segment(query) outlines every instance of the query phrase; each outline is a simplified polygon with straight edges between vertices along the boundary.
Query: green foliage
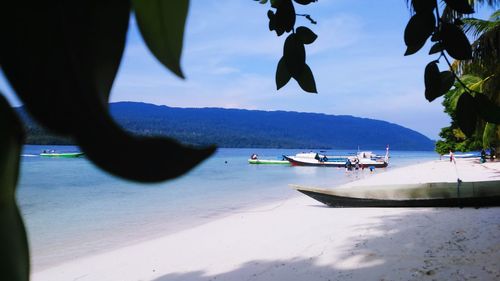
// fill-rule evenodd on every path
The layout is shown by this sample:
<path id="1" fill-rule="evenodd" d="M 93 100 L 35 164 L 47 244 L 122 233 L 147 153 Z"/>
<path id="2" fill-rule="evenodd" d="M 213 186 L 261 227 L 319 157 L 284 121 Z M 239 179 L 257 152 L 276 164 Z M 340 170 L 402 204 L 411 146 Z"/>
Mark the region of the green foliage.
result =
<path id="1" fill-rule="evenodd" d="M 446 0 L 442 17 L 440 13 L 440 7 L 435 0 L 411 0 L 411 8 L 414 13 L 405 28 L 404 39 L 407 49 L 404 55 L 410 55 L 415 53 L 423 47 L 429 38 L 435 43 L 429 51 L 429 55 L 439 54 L 439 58 L 429 63 L 425 69 L 425 98 L 430 102 L 443 95 L 453 87 L 455 80 L 460 84 L 460 93 L 456 91 L 449 105 L 453 105 L 454 120 L 464 133 L 470 137 L 476 132 L 477 119 L 481 117 L 491 122 L 500 121 L 500 108 L 494 105 L 495 100 L 491 101 L 476 95 L 476 90 L 467 86 L 456 73 L 447 56 L 448 55 L 457 60 L 469 60 L 477 57 L 462 27 L 463 23 L 462 18 L 464 14 L 470 14 L 474 12 L 469 0 Z M 480 32 L 491 31 L 492 25 L 477 21 L 475 23 L 480 26 L 473 29 L 473 21 L 469 21 L 466 26 L 466 30 L 474 30 L 476 37 Z M 440 72 L 437 64 L 441 58 L 445 60 L 451 70 Z M 482 45 L 492 45 L 490 40 L 483 40 L 479 49 L 486 50 L 489 55 L 494 48 L 483 48 Z M 492 5 L 494 1 L 489 1 L 488 4 Z M 441 144 L 439 149 L 445 146 Z"/>
<path id="2" fill-rule="evenodd" d="M 319 114 L 275 111 L 275 112 L 211 108 L 203 109 L 173 108 L 148 104 L 127 102 L 110 103 L 110 111 L 115 120 L 126 130 L 138 136 L 156 136 L 169 135 L 187 145 L 200 145 L 215 144 L 220 147 L 262 147 L 285 148 L 334 148 L 355 149 L 357 145 L 365 149 L 381 149 L 389 142 L 392 148 L 400 150 L 428 150 L 434 148 L 434 143 L 426 137 L 414 131 L 396 125 L 381 121 L 362 118 Z M 36 144 L 33 140 L 50 140 L 50 136 L 40 130 L 36 130 L 36 126 L 31 120 L 26 120 L 24 124 L 28 124 L 27 134 L 29 143 Z M 22 112 L 22 108 L 18 108 L 17 112 Z"/>
<path id="3" fill-rule="evenodd" d="M 485 126 L 482 139 L 483 147 L 483 148 L 496 147 L 498 143 L 497 136 L 497 125 L 492 123 L 487 123 Z"/>
<path id="4" fill-rule="evenodd" d="M 442 129 L 440 135 L 443 140 L 436 142 L 436 151 L 439 153 L 445 153 L 449 150 L 465 151 L 478 150 L 482 148 L 487 148 L 497 144 L 498 135 L 496 134 L 497 126 L 492 123 L 487 123 L 484 121 L 493 120 L 498 120 L 498 115 L 496 115 L 500 110 L 484 95 L 480 93 L 469 94 L 461 83 L 456 82 L 453 89 L 447 92 L 443 101 L 444 111 L 449 114 L 452 120 L 451 126 Z M 470 74 L 461 77 L 461 81 L 470 89 L 477 91 L 481 91 L 484 84 L 489 81 L 490 77 L 484 79 Z M 472 110 L 475 112 L 462 112 L 466 110 Z M 470 106 L 463 106 L 464 102 Z"/>
<path id="5" fill-rule="evenodd" d="M 166 1 L 160 0 L 133 0 L 133 6 L 138 25 L 142 35 L 148 47 L 158 60 L 165 66 L 178 76 L 184 78 L 180 65 L 180 59 L 182 51 L 185 23 L 189 5 L 189 0 Z"/>

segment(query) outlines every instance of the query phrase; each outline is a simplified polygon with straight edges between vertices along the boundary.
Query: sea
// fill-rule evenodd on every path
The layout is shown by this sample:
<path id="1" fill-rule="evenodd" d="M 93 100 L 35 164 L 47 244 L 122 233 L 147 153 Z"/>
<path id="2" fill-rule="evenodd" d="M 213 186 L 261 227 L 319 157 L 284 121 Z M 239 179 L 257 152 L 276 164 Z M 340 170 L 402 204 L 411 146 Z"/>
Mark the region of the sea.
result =
<path id="1" fill-rule="evenodd" d="M 327 188 L 334 188 L 344 183 L 412 164 L 439 159 L 439 155 L 431 151 L 390 151 L 390 163 L 388 168 L 376 169 L 372 174 L 368 169 L 347 172 L 342 168 L 318 167 L 295 167 L 284 165 L 250 165 L 247 161 L 251 154 L 258 154 L 261 159 L 281 159 L 283 155 L 293 155 L 306 150 L 294 149 L 239 149 L 221 148 L 210 158 L 185 175 L 177 179 L 157 184 L 139 184 L 109 175 L 95 166 L 85 158 L 44 158 L 38 156 L 43 150 L 78 151 L 78 146 L 44 146 L 26 145 L 22 154 L 20 179 L 17 194 L 17 199 L 26 224 L 34 270 L 40 270 L 67 261 L 151 239 L 209 222 L 222 217 L 246 211 L 259 206 L 277 204 L 301 194 L 290 188 L 289 184 L 295 184 Z M 329 155 L 354 154 L 357 150 L 330 150 L 321 152 Z M 374 152 L 384 156 L 384 148 Z"/>

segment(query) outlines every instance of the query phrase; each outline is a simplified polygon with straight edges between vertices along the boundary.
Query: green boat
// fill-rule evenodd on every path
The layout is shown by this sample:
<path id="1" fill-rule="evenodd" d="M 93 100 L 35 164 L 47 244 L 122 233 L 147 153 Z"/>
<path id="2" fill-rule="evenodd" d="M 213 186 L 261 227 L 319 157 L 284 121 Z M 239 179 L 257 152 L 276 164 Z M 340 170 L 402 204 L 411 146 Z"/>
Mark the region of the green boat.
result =
<path id="1" fill-rule="evenodd" d="M 290 163 L 289 161 L 285 160 L 275 160 L 257 159 L 248 159 L 248 163 L 251 164 L 282 164 L 289 165 Z"/>
<path id="2" fill-rule="evenodd" d="M 466 182 L 459 181 L 455 182 L 443 182 L 389 185 L 373 186 L 363 186 L 328 189 L 315 188 L 292 185 L 292 188 L 320 202 L 332 207 L 471 207 L 500 206 L 500 181 L 488 181 Z"/>
<path id="3" fill-rule="evenodd" d="M 74 158 L 83 157 L 84 153 L 82 152 L 63 152 L 59 153 L 55 152 L 43 152 L 45 153 L 40 153 L 41 158 L 42 157 L 61 158 Z"/>

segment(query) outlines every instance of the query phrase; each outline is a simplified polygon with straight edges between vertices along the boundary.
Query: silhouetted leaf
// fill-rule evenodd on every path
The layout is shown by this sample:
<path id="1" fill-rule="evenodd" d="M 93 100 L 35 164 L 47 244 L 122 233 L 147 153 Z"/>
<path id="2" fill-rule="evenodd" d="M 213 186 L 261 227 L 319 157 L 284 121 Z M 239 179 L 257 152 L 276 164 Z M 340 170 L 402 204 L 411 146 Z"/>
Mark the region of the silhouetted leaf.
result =
<path id="1" fill-rule="evenodd" d="M 412 6 L 416 13 L 421 13 L 432 12 L 433 10 L 436 6 L 436 1 L 434 0 L 412 0 Z"/>
<path id="2" fill-rule="evenodd" d="M 435 98 L 439 97 L 441 93 L 440 92 L 441 81 L 440 72 L 436 61 L 432 61 L 426 66 L 424 75 L 425 89 L 425 98 L 430 102 L 432 102 Z"/>
<path id="3" fill-rule="evenodd" d="M 474 11 L 468 0 L 444 0 L 445 3 L 454 10 L 460 13 L 465 14 L 470 14 L 474 13 Z"/>
<path id="4" fill-rule="evenodd" d="M 121 57 L 130 13 L 129 1 L 117 0 L 33 2 L 29 5 L 16 1 L 7 1 L 0 11 L 0 33 L 3 39 L 0 45 L 0 59 L 4 73 L 30 113 L 42 124 L 59 133 L 74 137 L 89 159 L 102 168 L 109 172 L 127 179 L 150 182 L 173 178 L 189 170 L 212 153 L 215 148 L 195 149 L 183 146 L 172 140 L 165 138 L 144 138 L 132 136 L 116 125 L 109 115 L 105 101 L 108 93 L 100 92 L 107 87 L 100 85 L 111 85 Z M 16 21 L 23 24 L 10 24 Z"/>
<path id="5" fill-rule="evenodd" d="M 441 40 L 441 33 L 437 30 L 435 29 L 432 35 L 430 40 L 432 41 L 430 42 L 437 42 Z"/>
<path id="6" fill-rule="evenodd" d="M 300 75 L 305 65 L 305 58 L 306 58 L 304 45 L 300 41 L 297 36 L 298 35 L 291 33 L 285 41 L 283 55 L 286 66 L 292 77 L 296 77 Z"/>
<path id="7" fill-rule="evenodd" d="M 440 72 L 436 61 L 433 61 L 426 66 L 424 78 L 425 82 L 425 95 L 426 99 L 430 102 L 443 95 L 453 86 L 455 79 L 454 74 L 450 71 L 446 71 Z"/>
<path id="8" fill-rule="evenodd" d="M 441 35 L 444 49 L 448 52 L 449 55 L 455 59 L 460 60 L 466 60 L 472 58 L 472 49 L 470 44 L 467 38 L 462 30 L 458 27 L 454 25 L 449 23 L 443 22 L 442 24 Z"/>
<path id="9" fill-rule="evenodd" d="M 456 110 L 456 119 L 459 126 L 462 131 L 465 135 L 469 137 L 473 135 L 475 128 L 477 120 L 477 116 L 476 105 L 474 98 L 468 93 L 463 93 L 460 97 L 457 103 Z"/>
<path id="10" fill-rule="evenodd" d="M 156 182 L 174 178 L 183 174 L 211 155 L 215 151 L 214 147 L 197 149 L 182 145 L 171 139 L 159 137 L 143 137 L 132 135 L 122 130 L 113 120 L 104 107 L 94 107 L 91 113 L 86 115 L 88 122 L 79 127 L 76 137 L 77 143 L 88 158 L 95 164 L 110 173 L 124 178 L 142 182 Z"/>
<path id="11" fill-rule="evenodd" d="M 404 54 L 404 56 L 412 55 L 413 54 L 417 52 L 422 46 L 408 46 Z"/>
<path id="12" fill-rule="evenodd" d="M 303 26 L 301 26 L 296 29 L 296 33 L 300 41 L 304 44 L 310 44 L 314 42 L 317 38 L 318 36 L 312 31 L 308 28 Z"/>
<path id="13" fill-rule="evenodd" d="M 453 24 L 457 26 L 461 26 L 465 24 L 464 23 L 460 18 L 455 18 L 453 22 Z"/>
<path id="14" fill-rule="evenodd" d="M 319 1 L 317 0 L 294 0 L 294 2 L 304 5 L 307 5 L 313 2 Z"/>
<path id="15" fill-rule="evenodd" d="M 132 0 L 137 21 L 140 32 L 149 49 L 160 62 L 178 76 L 184 78 L 180 65 L 180 61 L 182 50 L 184 35 L 184 30 L 189 4 L 189 0 L 177 0 L 173 1 L 153 0 Z"/>
<path id="16" fill-rule="evenodd" d="M 429 12 L 430 13 L 419 13 L 414 15 L 410 20 L 405 28 L 404 39 L 406 46 L 408 47 L 405 55 L 410 55 L 418 51 L 424 45 L 426 41 L 431 35 L 434 29 L 435 25 L 435 17 L 433 13 Z"/>
<path id="17" fill-rule="evenodd" d="M 449 91 L 454 84 L 455 80 L 455 76 L 454 76 L 453 72 L 449 71 L 444 71 L 440 73 L 440 82 L 441 80 L 440 88 L 439 93 L 440 91 L 440 95 L 442 95 Z"/>
<path id="18" fill-rule="evenodd" d="M 314 77 L 310 68 L 306 63 L 302 71 L 298 76 L 294 76 L 294 78 L 298 83 L 299 85 L 304 91 L 312 93 L 317 93 L 317 91 Z"/>
<path id="19" fill-rule="evenodd" d="M 283 0 L 272 0 L 270 1 L 271 5 L 272 8 L 276 8 L 280 5 L 282 1 L 285 1 Z"/>
<path id="20" fill-rule="evenodd" d="M 440 42 L 438 42 L 434 44 L 431 48 L 429 52 L 429 55 L 437 53 L 442 51 L 443 49 L 443 48 Z"/>
<path id="21" fill-rule="evenodd" d="M 496 124 L 500 124 L 500 107 L 494 104 L 486 95 L 482 94 L 476 94 L 474 98 L 476 102 L 477 106 L 477 109 L 479 114 L 485 121 Z"/>
<path id="22" fill-rule="evenodd" d="M 281 36 L 285 31 L 283 27 L 279 26 L 277 26 L 276 16 L 274 12 L 270 10 L 269 10 L 267 14 L 269 19 L 269 30 L 271 31 L 275 30 L 278 36 Z"/>
<path id="23" fill-rule="evenodd" d="M 274 17 L 275 25 L 275 29 L 279 37 L 282 33 L 282 30 L 286 32 L 291 32 L 295 24 L 296 17 L 294 8 L 293 3 L 289 0 L 280 0 L 273 4 L 273 5 L 277 10 Z"/>
<path id="24" fill-rule="evenodd" d="M 28 281 L 30 272 L 30 262 L 27 238 L 24 226 L 15 198 L 15 191 L 19 175 L 20 155 L 23 142 L 23 135 L 21 123 L 1 93 L 0 94 L 0 131 L 1 135 L 0 140 L 0 254 L 0 280 L 24 281 Z"/>
<path id="25" fill-rule="evenodd" d="M 286 66 L 286 64 L 284 60 L 284 57 L 282 57 L 279 62 L 277 66 L 275 81 L 276 80 L 277 91 L 278 90 L 288 83 L 292 76 L 291 75 Z"/>
<path id="26" fill-rule="evenodd" d="M 41 124 L 58 133 L 67 134 L 74 130 L 75 122 L 85 121 L 84 116 L 91 106 L 86 101 L 88 96 L 96 94 L 103 104 L 107 99 L 122 56 L 130 12 L 129 1 L 113 0 L 99 1 L 62 1 L 44 2 L 36 1 L 28 5 L 19 1 L 6 1 L 0 10 L 0 32 L 2 39 L 0 46 L 0 56 L 3 70 L 10 83 L 29 111 Z M 11 24 L 15 22 L 23 24 Z"/>

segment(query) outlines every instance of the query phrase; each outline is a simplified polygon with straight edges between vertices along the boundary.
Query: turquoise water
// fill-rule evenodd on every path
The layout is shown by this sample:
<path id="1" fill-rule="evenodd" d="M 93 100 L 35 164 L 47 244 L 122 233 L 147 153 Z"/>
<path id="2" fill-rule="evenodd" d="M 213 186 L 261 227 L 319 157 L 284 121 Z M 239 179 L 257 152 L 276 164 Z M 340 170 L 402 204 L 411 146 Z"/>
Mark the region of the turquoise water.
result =
<path id="1" fill-rule="evenodd" d="M 43 149 L 55 149 L 59 151 L 74 151 L 76 147 L 26 146 L 22 162 L 18 199 L 27 227 L 35 270 L 74 258 L 162 235 L 204 223 L 219 217 L 243 211 L 248 208 L 282 200 L 301 195 L 289 188 L 287 184 L 299 184 L 323 187 L 333 187 L 352 180 L 370 176 L 369 171 L 347 172 L 340 168 L 310 167 L 295 167 L 280 165 L 248 165 L 247 160 L 252 153 L 256 153 L 263 159 L 280 159 L 283 154 L 292 155 L 303 151 L 286 149 L 219 149 L 215 155 L 181 178 L 161 184 L 137 184 L 107 175 L 92 165 L 84 158 L 42 158 L 37 156 Z M 390 167 L 386 169 L 377 169 L 375 173 L 383 172 L 391 169 L 439 158 L 434 152 L 391 151 Z M 346 154 L 354 151 L 330 150 L 327 154 Z M 381 149 L 377 154 L 386 153 Z"/>

